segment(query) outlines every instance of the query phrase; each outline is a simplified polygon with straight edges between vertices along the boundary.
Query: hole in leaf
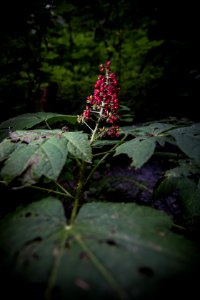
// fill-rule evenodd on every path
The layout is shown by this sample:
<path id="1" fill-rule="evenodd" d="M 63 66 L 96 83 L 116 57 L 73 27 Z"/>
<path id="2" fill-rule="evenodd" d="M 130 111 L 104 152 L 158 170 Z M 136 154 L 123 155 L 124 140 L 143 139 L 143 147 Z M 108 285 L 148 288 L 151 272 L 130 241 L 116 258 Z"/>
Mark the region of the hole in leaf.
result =
<path id="1" fill-rule="evenodd" d="M 140 267 L 139 269 L 139 273 L 147 277 L 152 277 L 154 274 L 153 270 L 151 268 L 144 266 L 145 267 Z"/>
<path id="2" fill-rule="evenodd" d="M 15 254 L 14 254 L 17 260 L 21 261 L 24 267 L 28 267 L 34 260 L 39 260 L 40 258 L 40 257 L 37 252 L 38 243 L 41 243 L 42 239 L 42 238 L 38 236 L 38 237 L 35 238 L 28 241 L 23 245 L 19 251 L 15 252 Z"/>
<path id="3" fill-rule="evenodd" d="M 31 212 L 27 212 L 25 215 L 26 218 L 30 217 L 32 215 Z"/>
<path id="4" fill-rule="evenodd" d="M 103 243 L 101 242 L 106 243 L 111 246 L 118 246 L 118 244 L 116 243 L 117 242 L 112 239 L 107 239 L 103 240 L 100 240 L 100 243 Z"/>
<path id="5" fill-rule="evenodd" d="M 108 245 L 113 246 L 117 246 L 117 244 L 114 240 L 110 239 L 107 239 L 106 242 Z"/>

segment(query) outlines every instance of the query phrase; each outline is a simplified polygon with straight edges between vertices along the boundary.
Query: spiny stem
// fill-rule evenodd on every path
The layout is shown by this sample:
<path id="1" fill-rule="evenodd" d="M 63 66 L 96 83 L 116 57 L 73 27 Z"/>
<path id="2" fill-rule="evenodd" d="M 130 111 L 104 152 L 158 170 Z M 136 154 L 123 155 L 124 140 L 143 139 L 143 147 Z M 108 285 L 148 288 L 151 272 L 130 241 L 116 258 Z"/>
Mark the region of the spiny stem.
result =
<path id="1" fill-rule="evenodd" d="M 74 197 L 61 185 L 56 181 L 53 182 L 64 192 L 66 196 L 73 199 Z"/>
<path id="2" fill-rule="evenodd" d="M 76 190 L 75 196 L 74 203 L 70 220 L 69 224 L 70 223 L 71 225 L 74 221 L 76 217 L 78 210 L 79 203 L 82 195 L 82 191 L 84 186 L 84 179 L 86 167 L 86 163 L 84 160 L 81 164 L 79 174 L 79 179 L 78 184 Z"/>
<path id="3" fill-rule="evenodd" d="M 112 147 L 110 151 L 105 153 L 105 155 L 101 158 L 97 164 L 92 170 L 88 176 L 85 182 L 85 186 L 87 183 L 90 179 L 94 173 L 95 171 L 102 162 L 106 159 L 108 155 L 116 149 L 119 145 L 120 144 L 126 139 L 127 135 L 126 133 L 125 135 L 118 144 L 114 145 L 113 149 Z"/>

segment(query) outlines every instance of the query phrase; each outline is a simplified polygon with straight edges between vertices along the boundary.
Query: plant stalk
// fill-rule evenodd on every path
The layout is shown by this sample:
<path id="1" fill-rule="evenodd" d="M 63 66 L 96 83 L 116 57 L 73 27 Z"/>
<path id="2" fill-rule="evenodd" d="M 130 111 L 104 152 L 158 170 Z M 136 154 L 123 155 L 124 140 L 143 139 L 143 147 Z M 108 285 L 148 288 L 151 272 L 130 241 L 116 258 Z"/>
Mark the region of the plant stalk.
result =
<path id="1" fill-rule="evenodd" d="M 86 167 L 87 163 L 84 161 L 83 160 L 80 166 L 79 175 L 79 179 L 75 194 L 74 203 L 70 220 L 69 224 L 70 223 L 71 225 L 74 221 L 76 217 L 78 211 L 79 203 L 81 198 L 84 185 L 85 181 L 85 175 Z"/>
<path id="2" fill-rule="evenodd" d="M 118 144 L 114 145 L 114 147 L 109 151 L 105 153 L 105 154 L 100 160 L 94 168 L 93 168 L 85 181 L 85 186 L 87 183 L 90 179 L 94 173 L 95 171 L 98 167 L 107 157 L 111 153 L 126 139 L 127 135 L 126 133 L 125 135 Z"/>

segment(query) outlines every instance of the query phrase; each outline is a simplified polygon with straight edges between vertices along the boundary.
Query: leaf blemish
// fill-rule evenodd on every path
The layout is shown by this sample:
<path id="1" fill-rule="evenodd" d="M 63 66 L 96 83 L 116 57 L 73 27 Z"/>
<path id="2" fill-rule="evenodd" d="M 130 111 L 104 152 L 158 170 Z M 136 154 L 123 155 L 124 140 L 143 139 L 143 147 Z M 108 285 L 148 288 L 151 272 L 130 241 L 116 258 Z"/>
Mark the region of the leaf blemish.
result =
<path id="1" fill-rule="evenodd" d="M 165 232 L 161 232 L 160 230 L 159 235 L 159 236 L 164 237 L 166 235 Z"/>
<path id="2" fill-rule="evenodd" d="M 149 267 L 143 266 L 144 267 L 140 267 L 138 271 L 139 271 L 140 274 L 150 278 L 150 276 L 151 278 L 154 274 L 153 270 Z"/>
<path id="3" fill-rule="evenodd" d="M 77 278 L 75 282 L 76 286 L 77 286 L 82 289 L 85 290 L 89 290 L 90 289 L 90 285 L 85 281 L 81 279 Z"/>

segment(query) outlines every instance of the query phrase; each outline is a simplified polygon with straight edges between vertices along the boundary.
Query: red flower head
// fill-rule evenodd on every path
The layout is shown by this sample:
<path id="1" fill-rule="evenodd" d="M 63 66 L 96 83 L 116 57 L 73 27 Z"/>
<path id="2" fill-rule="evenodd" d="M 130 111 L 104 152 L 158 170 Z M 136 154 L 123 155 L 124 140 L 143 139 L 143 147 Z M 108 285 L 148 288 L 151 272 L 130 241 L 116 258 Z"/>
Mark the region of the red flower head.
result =
<path id="1" fill-rule="evenodd" d="M 111 72 L 111 61 L 106 61 L 106 65 L 100 64 L 99 69 L 100 67 L 100 72 L 105 72 L 105 75 L 99 75 L 97 80 L 94 86 L 94 90 L 93 95 L 87 97 L 87 104 L 82 116 L 83 120 L 87 121 L 92 119 L 92 115 L 96 115 L 98 124 L 103 123 L 111 124 L 113 125 L 103 132 L 108 135 L 113 137 L 115 136 L 119 137 L 119 126 L 117 125 L 119 121 L 119 112 L 118 114 L 119 109 L 118 94 L 120 89 L 119 84 L 117 78 L 115 74 Z M 99 132 L 102 132 L 102 129 L 99 128 Z"/>

